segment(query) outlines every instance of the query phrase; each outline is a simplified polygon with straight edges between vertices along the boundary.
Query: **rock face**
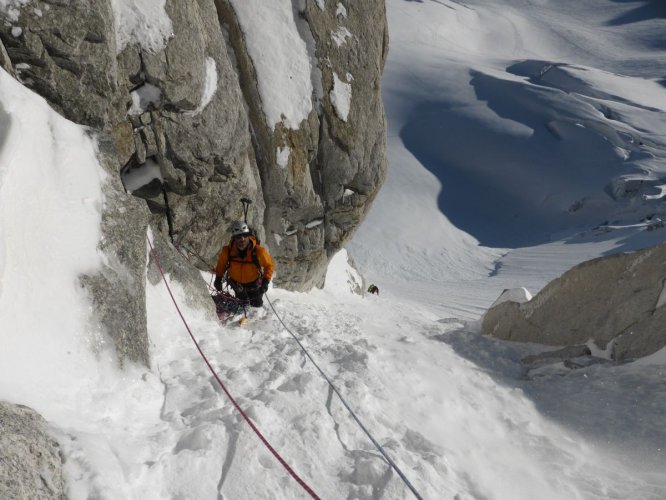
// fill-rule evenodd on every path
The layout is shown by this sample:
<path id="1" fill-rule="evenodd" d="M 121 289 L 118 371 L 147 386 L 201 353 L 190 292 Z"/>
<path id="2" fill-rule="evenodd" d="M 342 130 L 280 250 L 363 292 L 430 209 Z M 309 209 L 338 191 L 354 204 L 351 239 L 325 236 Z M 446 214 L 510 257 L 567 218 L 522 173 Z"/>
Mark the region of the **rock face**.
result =
<path id="1" fill-rule="evenodd" d="M 386 161 L 385 144 L 385 123 L 379 84 L 388 45 L 384 1 L 344 2 L 305 1 L 296 15 L 299 28 L 315 59 L 316 70 L 312 76 L 316 102 L 308 116 L 296 130 L 281 123 L 274 125 L 266 121 L 254 65 L 245 43 L 246 35 L 227 1 L 216 0 L 220 16 L 229 29 L 231 45 L 238 62 L 240 80 L 254 133 L 253 142 L 263 188 L 263 197 L 266 204 L 266 240 L 277 259 L 279 282 L 287 281 L 303 288 L 322 283 L 325 270 L 323 265 L 349 238 L 362 219 L 384 178 Z M 352 92 L 349 110 L 341 109 L 339 88 Z M 278 157 L 284 150 L 290 153 L 282 162 Z"/>
<path id="2" fill-rule="evenodd" d="M 87 126 L 98 140 L 100 164 L 110 176 L 105 183 L 100 248 L 107 256 L 102 271 L 79 278 L 89 295 L 101 327 L 113 338 L 121 359 L 149 364 L 145 303 L 146 235 L 148 225 L 157 231 L 160 260 L 176 267 L 165 270 L 183 279 L 196 296 L 205 297 L 205 286 L 196 273 L 186 272 L 174 247 L 159 243 L 167 237 L 201 269 L 211 270 L 221 247 L 229 240 L 229 223 L 242 217 L 240 197 L 252 198 L 248 219 L 277 262 L 276 285 L 301 291 L 323 283 L 329 258 L 346 243 L 362 220 L 383 181 L 386 169 L 385 124 L 379 84 L 388 45 L 384 0 L 365 0 L 361 2 L 306 0 L 266 4 L 256 0 L 165 0 L 164 12 L 150 11 L 145 19 L 168 21 L 147 44 L 145 26 L 134 26 L 141 34 L 132 36 L 130 22 L 140 18 L 137 3 L 106 0 L 33 0 L 6 2 L 0 8 L 0 65 L 71 121 Z M 292 38 L 304 49 L 298 64 L 305 68 L 305 114 L 297 121 L 270 119 L 275 103 L 261 57 L 257 57 L 256 31 L 241 14 L 247 9 L 275 8 L 291 11 Z M 289 66 L 278 75 L 292 77 Z"/>
<path id="3" fill-rule="evenodd" d="M 127 360 L 149 365 L 149 344 L 146 330 L 145 271 L 147 245 L 146 238 L 146 229 L 149 217 L 144 205 L 140 200 L 124 193 L 120 180 L 116 175 L 115 150 L 113 142 L 106 137 L 99 138 L 97 156 L 103 169 L 109 174 L 102 188 L 105 196 L 101 225 L 101 238 L 99 247 L 106 257 L 101 269 L 96 274 L 80 276 L 80 282 L 87 290 L 100 327 L 113 341 L 122 364 Z"/>
<path id="4" fill-rule="evenodd" d="M 65 499 L 62 466 L 58 444 L 46 432 L 46 423 L 41 416 L 29 408 L 0 401 L 0 499 Z"/>
<path id="5" fill-rule="evenodd" d="M 666 346 L 666 250 L 666 243 L 656 247 L 626 254 L 621 254 L 595 259 L 576 266 L 549 284 L 531 300 L 521 304 L 511 301 L 503 302 L 490 309 L 483 318 L 482 332 L 506 340 L 547 344 L 560 346 L 582 344 L 592 339 L 599 348 L 606 349 L 611 344 L 611 356 L 618 361 L 633 359 L 651 354 Z"/>
<path id="6" fill-rule="evenodd" d="M 307 53 L 305 64 L 310 65 L 310 112 L 298 123 L 272 123 L 266 111 L 272 103 L 262 89 L 269 85 L 252 50 L 251 30 L 237 12 L 244 4 L 229 0 L 166 1 L 165 9 L 171 22 L 171 36 L 160 46 L 146 48 L 118 37 L 120 8 L 110 0 L 76 0 L 69 2 L 36 0 L 10 3 L 0 15 L 0 64 L 72 121 L 86 125 L 113 144 L 113 175 L 139 173 L 148 166 L 156 166 L 154 181 L 133 191 L 143 199 L 151 224 L 171 236 L 176 243 L 212 266 L 221 247 L 228 239 L 227 229 L 231 221 L 242 216 L 239 198 L 244 196 L 254 200 L 248 217 L 277 262 L 276 284 L 300 291 L 323 283 L 327 261 L 351 236 L 366 213 L 386 174 L 385 123 L 379 84 L 388 45 L 384 0 L 365 0 L 361 2 L 310 0 L 293 2 L 293 23 Z M 256 8 L 268 8 L 258 1 Z"/>

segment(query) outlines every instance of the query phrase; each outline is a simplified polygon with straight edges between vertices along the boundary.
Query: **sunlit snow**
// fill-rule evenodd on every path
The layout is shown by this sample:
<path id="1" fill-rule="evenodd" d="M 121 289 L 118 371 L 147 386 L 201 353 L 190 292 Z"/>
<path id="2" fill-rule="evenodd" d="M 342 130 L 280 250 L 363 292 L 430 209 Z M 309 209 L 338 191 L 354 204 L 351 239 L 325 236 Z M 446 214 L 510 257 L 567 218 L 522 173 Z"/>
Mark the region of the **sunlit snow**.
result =
<path id="1" fill-rule="evenodd" d="M 666 349 L 632 363 L 614 364 L 597 348 L 596 363 L 572 368 L 561 362 L 528 367 L 520 359 L 551 348 L 499 341 L 479 335 L 479 318 L 505 289 L 512 300 L 524 300 L 579 261 L 663 242 L 666 230 L 649 222 L 665 215 L 657 197 L 666 177 L 665 100 L 666 49 L 660 5 L 648 1 L 545 0 L 525 6 L 521 0 L 417 1 L 387 0 L 391 46 L 382 84 L 388 122 L 389 178 L 351 244 L 332 258 L 324 289 L 301 294 L 270 288 L 270 304 L 245 326 L 223 325 L 187 305 L 186 291 L 167 274 L 166 279 L 192 331 L 219 377 L 270 443 L 321 498 L 398 499 L 414 497 L 360 429 L 286 329 L 295 334 L 424 499 L 662 499 L 666 494 L 666 389 L 664 385 Z M 111 344 L 93 316 L 78 276 L 96 270 L 104 258 L 97 250 L 105 176 L 95 158 L 95 142 L 86 129 L 59 117 L 46 102 L 0 72 L 0 399 L 33 407 L 45 417 L 63 452 L 67 497 L 73 499 L 290 499 L 308 497 L 238 415 L 197 353 L 163 283 L 146 285 L 151 367 L 119 366 Z M 234 2 L 254 50 L 271 37 L 284 52 L 254 55 L 262 85 L 272 81 L 275 88 L 261 95 L 270 124 L 284 116 L 295 126 L 311 107 L 310 56 L 295 27 L 291 2 Z M 146 11 L 142 2 L 114 3 L 140 13 L 157 29 L 148 39 L 165 41 L 163 2 Z M 119 32 L 137 43 L 136 19 L 119 16 Z M 380 288 L 380 295 L 362 294 L 371 281 Z M 360 194 L 346 187 L 342 199 Z"/>
<path id="2" fill-rule="evenodd" d="M 202 93 L 201 100 L 196 109 L 187 113 L 191 115 L 195 116 L 201 113 L 211 101 L 217 89 L 218 81 L 218 75 L 215 61 L 210 57 L 205 58 L 206 71 Z"/>
<path id="3" fill-rule="evenodd" d="M 351 84 L 341 80 L 336 73 L 333 73 L 334 80 L 332 89 L 330 93 L 330 99 L 333 106 L 338 117 L 345 122 L 347 121 L 351 106 L 352 92 L 352 88 Z M 347 75 L 348 80 L 352 80 L 351 75 Z"/>
<path id="4" fill-rule="evenodd" d="M 163 48 L 173 35 L 173 28 L 171 20 L 165 10 L 166 0 L 111 0 L 111 5 L 115 19 L 117 52 L 120 53 L 127 45 L 138 45 L 145 50 L 155 52 Z"/>
<path id="5" fill-rule="evenodd" d="M 268 2 L 257 0 L 231 0 L 245 37 L 249 54 L 252 59 L 258 80 L 258 86 L 267 123 L 271 128 L 283 122 L 287 128 L 297 129 L 312 109 L 312 100 L 313 88 L 311 79 L 312 69 L 307 45 L 299 33 L 291 0 L 275 0 Z"/>

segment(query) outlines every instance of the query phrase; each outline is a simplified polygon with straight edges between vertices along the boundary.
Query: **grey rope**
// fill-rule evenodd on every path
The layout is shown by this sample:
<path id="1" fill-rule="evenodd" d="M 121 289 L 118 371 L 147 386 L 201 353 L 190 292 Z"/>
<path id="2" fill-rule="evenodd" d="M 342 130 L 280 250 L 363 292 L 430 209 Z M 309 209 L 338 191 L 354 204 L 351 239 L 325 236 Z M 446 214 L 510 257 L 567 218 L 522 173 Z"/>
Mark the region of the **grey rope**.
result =
<path id="1" fill-rule="evenodd" d="M 313 364 L 337 396 L 353 418 L 384 458 L 411 491 L 418 500 L 423 500 L 415 488 L 400 469 L 371 434 L 348 404 L 341 394 L 325 373 L 319 366 L 308 352 L 295 334 L 289 329 L 275 309 L 269 297 L 266 293 L 265 296 L 273 312 L 284 328 L 295 340 L 303 352 Z"/>

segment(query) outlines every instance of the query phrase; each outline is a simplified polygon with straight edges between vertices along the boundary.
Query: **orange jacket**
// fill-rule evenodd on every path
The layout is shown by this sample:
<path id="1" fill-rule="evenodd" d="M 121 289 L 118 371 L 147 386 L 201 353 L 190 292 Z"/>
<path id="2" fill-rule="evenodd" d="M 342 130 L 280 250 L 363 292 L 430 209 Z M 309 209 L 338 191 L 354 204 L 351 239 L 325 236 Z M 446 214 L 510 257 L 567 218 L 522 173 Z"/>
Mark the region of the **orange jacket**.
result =
<path id="1" fill-rule="evenodd" d="M 268 251 L 264 248 L 256 243 L 256 239 L 250 235 L 248 246 L 244 257 L 239 256 L 238 249 L 233 241 L 228 245 L 224 246 L 219 255 L 215 269 L 215 273 L 217 277 L 222 277 L 227 272 L 229 278 L 239 283 L 244 284 L 252 283 L 262 276 L 261 270 L 257 268 L 253 258 L 252 252 L 255 247 L 258 264 L 263 268 L 263 278 L 271 280 L 274 270 L 274 263 Z"/>

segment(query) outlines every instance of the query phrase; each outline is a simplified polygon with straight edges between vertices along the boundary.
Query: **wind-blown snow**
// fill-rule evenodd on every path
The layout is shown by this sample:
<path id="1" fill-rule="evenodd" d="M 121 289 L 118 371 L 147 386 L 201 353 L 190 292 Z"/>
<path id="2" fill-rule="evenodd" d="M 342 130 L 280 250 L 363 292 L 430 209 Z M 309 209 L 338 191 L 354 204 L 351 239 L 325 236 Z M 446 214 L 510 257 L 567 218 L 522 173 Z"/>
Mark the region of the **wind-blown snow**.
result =
<path id="1" fill-rule="evenodd" d="M 508 289 L 504 290 L 500 296 L 491 304 L 491 308 L 504 302 L 510 301 L 519 303 L 523 303 L 528 301 L 532 299 L 532 294 L 528 290 L 523 287 L 513 289 Z"/>
<path id="2" fill-rule="evenodd" d="M 194 111 L 187 113 L 193 116 L 200 114 L 211 101 L 217 89 L 218 81 L 218 75 L 215 60 L 208 56 L 205 61 L 206 69 L 206 74 L 204 82 L 204 86 L 200 103 Z"/>
<path id="3" fill-rule="evenodd" d="M 291 0 L 275 0 L 268 2 L 257 0 L 230 0 L 238 17 L 257 76 L 259 91 L 267 123 L 271 128 L 282 122 L 287 128 L 298 129 L 302 121 L 306 119 L 312 109 L 313 88 L 311 79 L 312 67 L 306 43 L 299 33 Z"/>
<path id="4" fill-rule="evenodd" d="M 4 71 L 0 70 L 0 241 L 0 309 L 2 345 L 0 368 L 0 392 L 2 398 L 45 410 L 53 420 L 61 408 L 69 406 L 73 412 L 84 405 L 98 368 L 93 351 L 104 355 L 102 333 L 97 330 L 89 313 L 85 294 L 78 280 L 80 274 L 94 271 L 102 260 L 96 249 L 100 238 L 101 207 L 104 202 L 101 189 L 105 176 L 96 159 L 94 142 L 82 128 L 60 117 L 46 103 L 23 87 Z M 59 423 L 67 425 L 66 418 Z"/>
<path id="5" fill-rule="evenodd" d="M 136 44 L 148 51 L 156 52 L 165 47 L 168 41 L 173 35 L 173 28 L 171 20 L 165 10 L 166 0 L 111 0 L 111 4 L 115 18 L 117 52 L 120 53 L 126 46 Z"/>
<path id="6" fill-rule="evenodd" d="M 203 312 L 187 307 L 187 293 L 166 275 L 185 318 L 222 381 L 279 453 L 322 498 L 411 499 L 411 493 L 385 463 L 283 326 L 290 328 L 424 498 L 607 499 L 661 500 L 666 494 L 665 349 L 635 362 L 617 365 L 596 351 L 596 365 L 585 359 L 529 367 L 519 360 L 550 347 L 504 342 L 479 335 L 478 318 L 504 289 L 521 290 L 511 297 L 523 300 L 574 264 L 600 255 L 652 245 L 665 239 L 656 221 L 665 211 L 653 197 L 664 183 L 664 91 L 655 81 L 663 76 L 666 63 L 656 3 L 595 0 L 542 0 L 529 6 L 518 0 L 423 1 L 388 0 L 390 47 L 383 87 L 388 123 L 389 178 L 351 245 L 332 259 L 323 290 L 295 294 L 271 287 L 268 296 L 283 325 L 269 305 L 242 328 L 209 321 Z M 228 402 L 194 348 L 163 283 L 146 285 L 152 367 L 119 367 L 104 331 L 100 331 L 78 280 L 81 273 L 95 271 L 103 258 L 97 252 L 104 175 L 95 158 L 94 142 L 83 129 L 61 118 L 44 103 L 0 70 L 0 399 L 35 407 L 47 420 L 63 452 L 68 499 L 250 498 L 273 499 L 307 498 L 303 490 L 281 467 Z M 234 2 L 234 7 L 258 9 L 243 30 L 285 30 L 276 41 L 295 36 L 291 2 Z M 291 92 L 283 81 L 277 108 L 286 108 L 312 90 Z M 288 55 L 272 58 L 260 53 L 265 69 L 278 71 Z M 381 295 L 363 294 L 364 278 L 380 287 Z M 628 196 L 635 187 L 635 198 L 611 200 L 606 189 Z M 563 203 L 570 190 L 580 193 L 574 205 Z M 479 242 L 495 239 L 506 245 L 488 246 Z M 305 62 L 301 46 L 293 58 Z M 495 196 L 500 188 L 513 196 Z"/>
<path id="7" fill-rule="evenodd" d="M 352 90 L 351 84 L 341 80 L 336 73 L 333 73 L 334 80 L 332 89 L 330 93 L 330 99 L 337 116 L 342 120 L 346 122 L 351 108 Z M 347 74 L 348 81 L 352 80 L 351 75 Z"/>
<path id="8" fill-rule="evenodd" d="M 352 36 L 348 29 L 342 26 L 340 26 L 337 30 L 331 33 L 331 37 L 337 47 L 340 47 L 346 43 L 347 39 L 352 37 Z"/>
<path id="9" fill-rule="evenodd" d="M 288 165 L 289 159 L 291 152 L 291 148 L 287 146 L 277 148 L 276 161 L 277 165 L 282 168 L 286 168 Z"/>

